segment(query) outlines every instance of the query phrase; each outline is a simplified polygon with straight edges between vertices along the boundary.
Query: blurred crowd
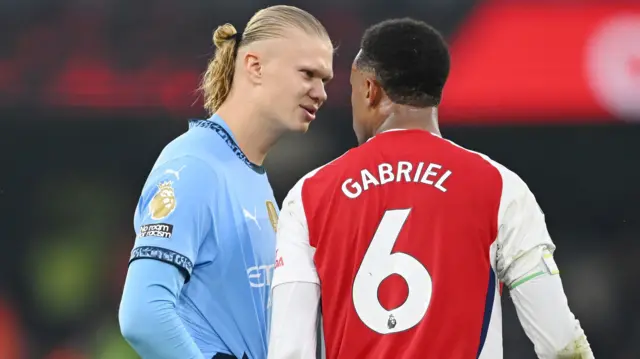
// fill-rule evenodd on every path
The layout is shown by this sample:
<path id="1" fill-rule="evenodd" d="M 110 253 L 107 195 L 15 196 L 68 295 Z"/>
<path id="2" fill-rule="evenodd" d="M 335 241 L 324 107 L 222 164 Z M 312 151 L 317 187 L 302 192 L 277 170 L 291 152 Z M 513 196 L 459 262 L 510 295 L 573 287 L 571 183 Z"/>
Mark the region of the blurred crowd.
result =
<path id="1" fill-rule="evenodd" d="M 241 28 L 256 10 L 271 3 L 266 1 L 242 1 L 222 3 L 200 0 L 181 2 L 159 0 L 151 2 L 133 2 L 105 0 L 51 2 L 32 0 L 28 1 L 5 1 L 0 4 L 0 56 L 0 103 L 7 106 L 30 106 L 34 104 L 53 106 L 105 106 L 123 108 L 138 106 L 185 110 L 194 102 L 192 89 L 211 50 L 212 29 L 226 21 Z M 423 14 L 444 32 L 451 31 L 471 5 L 472 0 L 440 1 L 428 1 L 422 4 L 412 1 L 397 1 L 390 7 L 363 1 L 343 1 L 329 0 L 322 3 L 302 1 L 288 3 L 302 6 L 322 20 L 339 47 L 336 63 L 337 76 L 344 78 L 363 30 L 368 24 L 387 16 L 404 16 L 417 13 Z M 344 103 L 344 88 L 336 87 L 333 96 Z M 199 108 L 187 110 L 188 114 L 199 114 Z"/>

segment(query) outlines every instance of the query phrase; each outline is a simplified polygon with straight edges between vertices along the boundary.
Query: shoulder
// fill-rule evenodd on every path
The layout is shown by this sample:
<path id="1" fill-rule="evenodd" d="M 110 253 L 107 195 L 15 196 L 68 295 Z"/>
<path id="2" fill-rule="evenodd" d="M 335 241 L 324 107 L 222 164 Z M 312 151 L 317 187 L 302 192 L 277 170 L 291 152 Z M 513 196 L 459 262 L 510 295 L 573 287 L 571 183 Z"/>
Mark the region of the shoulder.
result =
<path id="1" fill-rule="evenodd" d="M 478 153 L 490 166 L 496 170 L 500 177 L 502 185 L 501 198 L 501 202 L 511 201 L 523 196 L 530 194 L 530 189 L 521 177 L 513 171 L 502 164 L 481 153 Z"/>
<path id="2" fill-rule="evenodd" d="M 200 156 L 189 154 L 169 156 L 160 156 L 152 168 L 149 178 L 166 177 L 173 179 L 177 182 L 202 183 L 213 183 L 221 174 L 224 170 L 220 165 L 211 162 Z"/>
<path id="3" fill-rule="evenodd" d="M 189 155 L 183 155 L 166 158 L 160 157 L 153 167 L 144 185 L 141 199 L 143 203 L 149 202 L 158 204 L 171 200 L 191 204 L 206 203 L 214 199 L 216 194 L 220 192 L 224 182 L 220 180 L 220 170 L 201 158 Z"/>
<path id="4" fill-rule="evenodd" d="M 217 135 L 213 135 L 209 129 L 205 128 L 192 128 L 171 141 L 164 147 L 158 157 L 157 164 L 175 160 L 181 158 L 188 161 L 193 161 L 198 160 L 207 165 L 213 170 L 217 172 L 224 171 L 224 164 L 232 152 L 227 139 Z M 208 121 L 201 121 L 197 123 L 208 123 Z"/>
<path id="5" fill-rule="evenodd" d="M 191 129 L 174 139 L 165 146 L 159 155 L 151 171 L 151 175 L 164 173 L 164 172 L 176 170 L 175 167 L 185 169 L 179 173 L 185 177 L 189 177 L 190 181 L 205 181 L 211 183 L 213 179 L 220 178 L 229 171 L 229 167 L 225 165 L 225 161 L 221 156 L 223 145 L 227 146 L 220 140 L 219 136 L 210 136 L 209 132 L 197 131 Z"/>
<path id="6" fill-rule="evenodd" d="M 477 168 L 484 168 L 486 172 L 499 179 L 502 187 L 502 197 L 512 197 L 518 194 L 522 194 L 529 191 L 529 188 L 521 177 L 509 168 L 485 154 L 480 152 L 471 150 L 459 145 L 451 140 L 443 140 L 451 146 L 452 151 L 456 151 L 461 156 L 468 160 L 468 163 Z"/>

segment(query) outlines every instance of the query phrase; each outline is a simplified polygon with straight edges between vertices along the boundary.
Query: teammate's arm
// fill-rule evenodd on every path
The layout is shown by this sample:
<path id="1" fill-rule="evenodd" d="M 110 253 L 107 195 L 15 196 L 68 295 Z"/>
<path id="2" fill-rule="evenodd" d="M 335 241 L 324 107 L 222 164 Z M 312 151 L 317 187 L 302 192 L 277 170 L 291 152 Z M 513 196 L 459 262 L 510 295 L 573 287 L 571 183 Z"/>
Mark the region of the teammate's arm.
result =
<path id="1" fill-rule="evenodd" d="M 215 187 L 213 172 L 205 164 L 194 158 L 182 158 L 154 168 L 145 186 L 136 210 L 135 227 L 137 235 L 132 253 L 119 313 L 121 331 L 124 337 L 143 359 L 152 358 L 180 359 L 184 358 L 205 359 L 176 312 L 176 304 L 183 286 L 189 280 L 202 241 L 211 228 L 213 219 L 210 205 Z"/>
<path id="2" fill-rule="evenodd" d="M 269 342 L 268 359 L 316 359 L 318 317 L 318 307 L 320 299 L 320 291 L 319 280 L 313 260 L 315 249 L 309 244 L 309 233 L 301 197 L 302 182 L 299 182 L 289 193 L 285 199 L 278 223 L 277 239 L 276 264 L 272 284 L 272 316 Z"/>
<path id="3" fill-rule="evenodd" d="M 521 179 L 511 173 L 505 179 L 504 199 L 502 204 L 500 225 L 498 238 L 497 261 L 498 276 L 508 287 L 521 324 L 526 334 L 533 343 L 538 357 L 546 359 L 565 358 L 587 359 L 594 357 L 583 330 L 570 309 L 562 285 L 558 269 L 553 258 L 554 245 L 549 235 L 543 214 L 538 205 L 536 199 Z"/>

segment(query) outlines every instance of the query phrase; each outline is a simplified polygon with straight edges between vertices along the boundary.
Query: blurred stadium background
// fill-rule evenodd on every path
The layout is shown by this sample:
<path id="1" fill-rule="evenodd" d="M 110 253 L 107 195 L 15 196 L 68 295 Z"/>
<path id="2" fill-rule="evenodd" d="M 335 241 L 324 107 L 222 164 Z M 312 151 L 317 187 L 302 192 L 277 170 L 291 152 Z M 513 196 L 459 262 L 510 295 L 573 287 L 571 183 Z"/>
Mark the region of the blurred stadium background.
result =
<path id="1" fill-rule="evenodd" d="M 0 2 L 0 350 L 0 359 L 122 359 L 137 358 L 118 334 L 117 309 L 133 238 L 132 215 L 142 185 L 161 147 L 186 129 L 186 119 L 205 116 L 194 90 L 211 50 L 211 31 L 224 21 L 242 27 L 257 9 L 276 3 L 265 1 L 4 0 Z M 451 79 L 445 90 L 441 116 L 443 135 L 469 148 L 483 152 L 518 172 L 529 184 L 547 216 L 570 304 L 588 335 L 598 359 L 640 359 L 640 288 L 640 124 L 640 1 L 599 1 L 351 0 L 299 1 L 286 3 L 311 11 L 323 21 L 339 48 L 335 62 L 336 77 L 329 87 L 329 101 L 306 136 L 289 136 L 268 157 L 269 175 L 279 201 L 301 175 L 346 151 L 356 143 L 351 129 L 348 72 L 362 32 L 368 25 L 388 17 L 412 16 L 429 22 L 444 32 L 451 44 L 453 64 Z M 504 358 L 534 358 L 533 348 L 520 329 L 512 305 L 505 294 Z"/>

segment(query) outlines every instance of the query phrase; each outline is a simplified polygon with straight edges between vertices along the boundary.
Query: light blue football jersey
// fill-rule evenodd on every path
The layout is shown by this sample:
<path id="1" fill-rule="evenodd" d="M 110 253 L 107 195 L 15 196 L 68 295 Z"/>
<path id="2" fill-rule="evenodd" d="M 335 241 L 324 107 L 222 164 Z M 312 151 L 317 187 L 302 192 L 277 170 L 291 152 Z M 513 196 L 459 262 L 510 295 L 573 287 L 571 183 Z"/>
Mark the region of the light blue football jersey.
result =
<path id="1" fill-rule="evenodd" d="M 213 116 L 210 120 L 190 120 L 189 130 L 166 146 L 160 155 L 149 176 L 136 209 L 134 223 L 137 236 L 131 259 L 149 258 L 169 263 L 179 268 L 186 276 L 186 283 L 178 300 L 177 312 L 206 359 L 218 353 L 232 354 L 238 358 L 265 359 L 267 354 L 270 282 L 275 258 L 275 232 L 279 210 L 264 168 L 250 162 L 238 146 L 227 126 L 219 116 Z"/>

